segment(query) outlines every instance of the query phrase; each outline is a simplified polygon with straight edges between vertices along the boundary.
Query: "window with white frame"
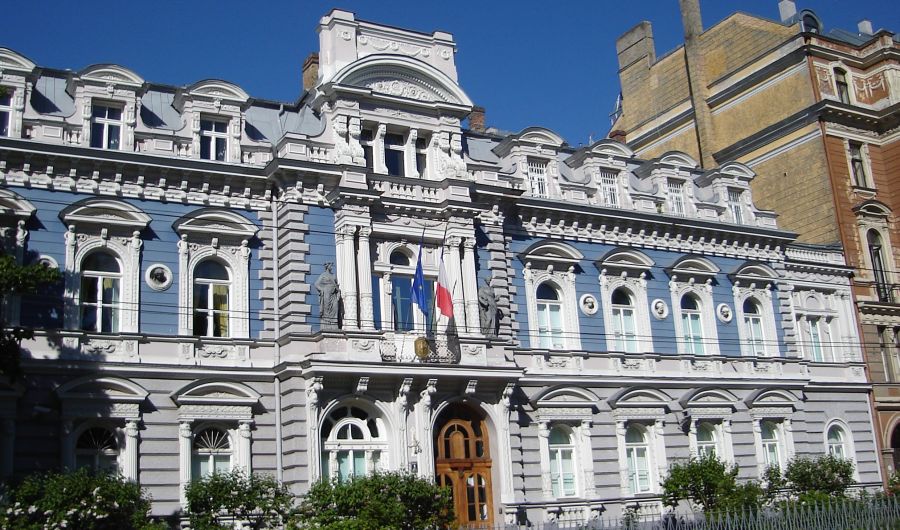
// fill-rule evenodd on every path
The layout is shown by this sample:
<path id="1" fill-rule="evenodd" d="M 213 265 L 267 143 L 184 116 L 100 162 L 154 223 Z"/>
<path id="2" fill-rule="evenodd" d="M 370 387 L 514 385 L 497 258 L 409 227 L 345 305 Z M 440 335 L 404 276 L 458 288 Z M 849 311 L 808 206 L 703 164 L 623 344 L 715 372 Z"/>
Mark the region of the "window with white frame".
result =
<path id="1" fill-rule="evenodd" d="M 228 135 L 227 131 L 228 125 L 228 120 L 204 118 L 200 120 L 200 158 L 205 160 L 224 161 L 228 161 Z"/>
<path id="2" fill-rule="evenodd" d="M 407 332 L 419 330 L 431 331 L 433 324 L 433 318 L 427 318 L 417 304 L 413 302 L 412 286 L 414 277 L 415 266 L 412 260 L 404 251 L 396 250 L 391 253 L 389 261 L 392 271 L 389 276 L 390 307 L 393 330 L 400 332 Z M 434 290 L 434 280 L 426 278 L 424 288 L 426 307 L 431 308 L 433 304 Z"/>
<path id="3" fill-rule="evenodd" d="M 0 114 L 0 136 L 7 137 L 10 135 L 11 126 L 11 122 L 13 114 L 12 103 L 12 90 L 5 87 L 0 87 Z"/>
<path id="4" fill-rule="evenodd" d="M 600 194 L 603 206 L 614 207 L 620 207 L 618 185 L 618 172 L 613 170 L 605 169 L 601 169 L 599 172 Z"/>
<path id="5" fill-rule="evenodd" d="M 405 176 L 405 140 L 402 134 L 388 132 L 384 136 L 384 151 L 385 165 L 387 169 L 387 174 L 393 176 Z"/>
<path id="6" fill-rule="evenodd" d="M 832 347 L 831 319 L 824 317 L 807 315 L 801 322 L 801 329 L 804 335 L 803 348 L 808 359 L 814 362 L 832 362 L 834 358 Z"/>
<path id="7" fill-rule="evenodd" d="M 888 281 L 885 263 L 885 255 L 882 237 L 878 231 L 874 229 L 870 229 L 867 233 L 867 244 L 877 296 L 880 301 L 889 303 L 893 302 L 893 298 L 892 287 Z"/>
<path id="8" fill-rule="evenodd" d="M 696 437 L 697 457 L 703 457 L 709 455 L 719 457 L 719 452 L 718 445 L 719 443 L 716 426 L 708 422 L 702 422 L 697 426 Z"/>
<path id="9" fill-rule="evenodd" d="M 561 349 L 565 347 L 565 330 L 563 314 L 563 307 L 559 290 L 549 282 L 543 282 L 536 288 L 538 347 L 549 349 Z"/>
<path id="10" fill-rule="evenodd" d="M 191 461 L 192 471 L 191 476 L 193 480 L 198 480 L 216 473 L 228 473 L 232 468 L 232 445 L 228 431 L 220 426 L 208 426 L 195 432 L 192 446 Z"/>
<path id="11" fill-rule="evenodd" d="M 867 169 L 863 144 L 851 141 L 847 143 L 850 167 L 853 179 L 853 184 L 858 187 L 870 189 L 874 189 L 874 185 L 869 176 Z"/>
<path id="12" fill-rule="evenodd" d="M 550 474 L 553 496 L 558 498 L 575 496 L 577 491 L 576 487 L 575 444 L 573 438 L 574 434 L 568 426 L 560 425 L 555 425 L 549 432 L 548 442 L 550 459 Z"/>
<path id="13" fill-rule="evenodd" d="M 743 304 L 743 321 L 747 336 L 746 339 L 746 344 L 751 354 L 757 356 L 767 356 L 766 339 L 763 322 L 763 312 L 761 304 L 754 297 L 748 297 Z"/>
<path id="14" fill-rule="evenodd" d="M 837 95 L 840 102 L 846 104 L 850 104 L 850 90 L 846 71 L 839 68 L 834 68 L 834 75 Z"/>
<path id="15" fill-rule="evenodd" d="M 634 353 L 639 351 L 639 343 L 636 329 L 635 314 L 635 305 L 632 295 L 624 288 L 621 287 L 614 290 L 611 297 L 612 310 L 612 333 L 615 346 L 615 350 Z"/>
<path id="16" fill-rule="evenodd" d="M 682 342 L 685 353 L 696 354 L 706 354 L 704 332 L 701 312 L 703 309 L 702 304 L 698 298 L 692 294 L 686 294 L 681 297 L 680 305 L 681 313 Z"/>
<path id="17" fill-rule="evenodd" d="M 784 470 L 786 458 L 782 430 L 780 425 L 773 421 L 767 420 L 760 421 L 760 438 L 765 467 L 777 467 Z"/>
<path id="18" fill-rule="evenodd" d="M 93 103 L 91 109 L 91 132 L 90 145 L 91 147 L 115 150 L 120 149 L 121 137 L 123 126 L 122 117 L 123 111 L 122 107 L 99 103 Z"/>
<path id="19" fill-rule="evenodd" d="M 742 200 L 742 191 L 737 189 L 728 189 L 728 208 L 731 214 L 732 220 L 735 224 L 744 224 L 744 220 Z"/>
<path id="20" fill-rule="evenodd" d="M 80 307 L 81 313 L 80 328 L 86 331 L 114 333 L 119 331 L 119 322 L 121 307 L 121 293 L 122 270 L 118 259 L 109 252 L 98 250 L 87 255 L 81 265 Z"/>
<path id="21" fill-rule="evenodd" d="M 673 179 L 667 179 L 666 185 L 667 195 L 667 212 L 673 215 L 682 216 L 686 215 L 684 197 L 684 181 Z"/>
<path id="22" fill-rule="evenodd" d="M 691 417 L 688 433 L 691 456 L 699 458 L 712 456 L 723 462 L 734 463 L 734 453 L 732 445 L 731 426 L 730 417 L 734 409 L 732 402 L 720 401 L 723 395 L 722 391 L 713 390 L 700 393 L 694 397 L 688 409 Z"/>
<path id="23" fill-rule="evenodd" d="M 549 196 L 549 192 L 547 176 L 547 169 L 548 165 L 547 161 L 529 158 L 527 160 L 528 177 L 531 195 L 534 197 L 545 198 Z"/>
<path id="24" fill-rule="evenodd" d="M 826 436 L 827 442 L 827 453 L 838 458 L 847 458 L 848 452 L 846 441 L 846 435 L 843 428 L 838 425 L 833 425 L 828 428 Z"/>
<path id="25" fill-rule="evenodd" d="M 327 416 L 322 425 L 322 477 L 344 481 L 378 472 L 387 468 L 387 434 L 381 419 L 357 406 L 339 406 Z"/>
<path id="26" fill-rule="evenodd" d="M 194 269 L 193 304 L 193 335 L 209 337 L 228 337 L 231 316 L 230 303 L 231 279 L 227 267 L 213 259 L 206 259 L 198 264 Z"/>
<path id="27" fill-rule="evenodd" d="M 627 465 L 627 489 L 630 494 L 648 493 L 652 490 L 651 478 L 650 445 L 646 428 L 642 425 L 631 423 L 628 427 L 625 434 L 625 450 Z"/>
<path id="28" fill-rule="evenodd" d="M 120 452 L 118 439 L 115 430 L 100 426 L 92 426 L 85 429 L 78 435 L 75 445 L 75 469 L 86 469 L 92 473 L 116 475 L 120 472 L 119 461 Z"/>

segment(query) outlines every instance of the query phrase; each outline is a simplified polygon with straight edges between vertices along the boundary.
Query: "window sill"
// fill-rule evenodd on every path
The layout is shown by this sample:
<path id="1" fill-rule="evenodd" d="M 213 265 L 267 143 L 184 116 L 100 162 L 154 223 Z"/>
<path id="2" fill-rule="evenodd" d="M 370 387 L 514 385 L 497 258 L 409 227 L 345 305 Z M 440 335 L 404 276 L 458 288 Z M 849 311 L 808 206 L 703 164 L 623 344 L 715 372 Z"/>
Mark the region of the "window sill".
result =
<path id="1" fill-rule="evenodd" d="M 877 189 L 873 188 L 858 186 L 853 184 L 852 189 L 853 193 L 862 197 L 869 199 L 874 198 L 877 194 Z"/>

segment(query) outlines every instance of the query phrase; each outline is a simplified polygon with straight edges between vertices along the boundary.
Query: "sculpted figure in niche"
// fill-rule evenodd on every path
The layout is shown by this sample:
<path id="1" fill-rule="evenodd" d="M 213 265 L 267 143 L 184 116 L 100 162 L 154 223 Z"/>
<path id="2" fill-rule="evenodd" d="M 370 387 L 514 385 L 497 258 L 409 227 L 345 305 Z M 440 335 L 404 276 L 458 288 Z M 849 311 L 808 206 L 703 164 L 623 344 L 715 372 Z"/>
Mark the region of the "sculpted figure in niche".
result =
<path id="1" fill-rule="evenodd" d="M 336 278 L 333 272 L 333 263 L 329 262 L 324 264 L 325 271 L 319 275 L 314 285 L 318 293 L 319 299 L 319 306 L 320 326 L 322 330 L 337 330 L 339 325 L 338 316 L 341 296 L 339 286 Z"/>
<path id="2" fill-rule="evenodd" d="M 493 289 L 489 284 L 487 280 L 483 280 L 484 284 L 478 289 L 478 297 L 480 317 L 480 326 L 482 334 L 488 337 L 495 337 L 497 304 Z"/>

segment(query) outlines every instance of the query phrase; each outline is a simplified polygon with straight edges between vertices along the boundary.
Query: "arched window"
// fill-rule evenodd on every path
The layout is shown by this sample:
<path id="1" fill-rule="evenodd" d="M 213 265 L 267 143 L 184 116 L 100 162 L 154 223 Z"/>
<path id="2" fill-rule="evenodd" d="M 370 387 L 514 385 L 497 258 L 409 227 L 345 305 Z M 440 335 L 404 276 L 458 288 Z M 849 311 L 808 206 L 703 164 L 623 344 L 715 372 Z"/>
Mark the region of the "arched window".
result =
<path id="1" fill-rule="evenodd" d="M 685 345 L 685 353 L 698 354 L 705 354 L 702 320 L 701 315 L 701 305 L 698 299 L 694 296 L 690 294 L 685 294 L 681 300 L 681 313 L 683 338 Z"/>
<path id="2" fill-rule="evenodd" d="M 751 297 L 745 300 L 743 306 L 744 324 L 747 335 L 747 344 L 752 355 L 763 356 L 767 355 L 766 348 L 766 341 L 763 324 L 763 313 L 759 302 L 755 299 Z"/>
<path id="3" fill-rule="evenodd" d="M 118 462 L 119 452 L 119 445 L 114 431 L 104 427 L 91 427 L 82 432 L 76 441 L 75 450 L 75 465 L 77 469 L 85 468 L 94 473 L 118 474 L 119 470 Z"/>
<path id="4" fill-rule="evenodd" d="M 550 471 L 553 495 L 557 498 L 576 496 L 574 453 L 574 445 L 571 431 L 562 426 L 555 426 L 550 431 L 549 435 Z"/>
<path id="5" fill-rule="evenodd" d="M 716 427 L 712 424 L 704 422 L 698 425 L 696 433 L 697 453 L 698 457 L 702 457 L 708 455 L 718 456 Z"/>
<path id="6" fill-rule="evenodd" d="M 850 104 L 849 87 L 846 70 L 836 68 L 834 71 L 835 83 L 838 97 L 841 102 L 846 104 Z"/>
<path id="7" fill-rule="evenodd" d="M 778 425 L 770 421 L 762 421 L 760 427 L 760 432 L 763 452 L 766 465 L 770 467 L 775 465 L 783 470 L 782 451 Z"/>
<path id="8" fill-rule="evenodd" d="M 875 230 L 869 230 L 867 234 L 867 240 L 868 246 L 876 288 L 879 300 L 883 302 L 892 302 L 892 292 L 886 276 L 884 253 L 882 239 L 879 233 Z"/>
<path id="9" fill-rule="evenodd" d="M 614 291 L 611 296 L 612 310 L 612 331 L 615 341 L 615 350 L 624 351 L 631 353 L 637 352 L 639 350 L 635 322 L 635 310 L 631 295 L 624 288 L 619 288 Z"/>
<path id="10" fill-rule="evenodd" d="M 81 287 L 80 291 L 81 313 L 81 329 L 96 332 L 119 332 L 119 318 L 121 307 L 121 281 L 122 277 L 120 263 L 113 255 L 107 252 L 98 251 L 90 254 L 83 260 L 81 268 Z"/>
<path id="11" fill-rule="evenodd" d="M 538 327 L 537 331 L 539 335 L 539 347 L 549 349 L 560 349 L 565 347 L 562 308 L 559 291 L 549 283 L 545 282 L 539 285 L 536 290 Z"/>
<path id="12" fill-rule="evenodd" d="M 626 456 L 628 471 L 628 487 L 631 494 L 645 493 L 651 491 L 650 476 L 649 447 L 645 431 L 640 426 L 632 425 L 627 429 L 625 437 L 626 447 Z"/>
<path id="13" fill-rule="evenodd" d="M 385 430 L 380 420 L 359 407 L 351 406 L 342 406 L 333 411 L 325 420 L 322 429 L 323 451 L 323 477 L 344 481 L 356 476 L 364 476 L 383 469 L 386 465 L 385 460 L 387 448 Z"/>
<path id="14" fill-rule="evenodd" d="M 832 455 L 838 458 L 848 458 L 848 452 L 846 444 L 846 436 L 843 428 L 837 425 L 832 425 L 827 432 L 827 446 L 828 454 Z"/>
<path id="15" fill-rule="evenodd" d="M 208 476 L 214 473 L 225 473 L 231 470 L 232 464 L 232 448 L 228 433 L 224 429 L 217 427 L 208 427 L 194 434 L 192 450 L 192 473 L 191 477 L 195 480 Z"/>
<path id="16" fill-rule="evenodd" d="M 828 340 L 830 336 L 830 331 L 829 322 L 817 317 L 807 317 L 805 321 L 805 325 L 808 337 L 807 346 L 809 357 L 813 362 L 826 362 L 830 360 L 826 354 L 830 349 L 830 344 Z"/>
<path id="17" fill-rule="evenodd" d="M 218 261 L 207 259 L 199 263 L 194 270 L 194 300 L 193 335 L 197 336 L 218 337 L 229 337 L 230 301 L 231 280 L 228 269 Z"/>

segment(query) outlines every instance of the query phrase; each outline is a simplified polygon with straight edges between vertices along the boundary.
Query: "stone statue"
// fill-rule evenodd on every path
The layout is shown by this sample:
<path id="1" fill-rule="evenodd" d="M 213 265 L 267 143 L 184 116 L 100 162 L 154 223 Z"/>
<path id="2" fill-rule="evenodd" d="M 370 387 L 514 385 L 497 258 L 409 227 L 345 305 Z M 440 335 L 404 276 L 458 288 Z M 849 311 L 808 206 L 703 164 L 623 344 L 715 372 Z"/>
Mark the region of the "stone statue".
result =
<path id="1" fill-rule="evenodd" d="M 484 284 L 478 290 L 478 295 L 480 322 L 481 333 L 489 338 L 495 336 L 496 322 L 497 304 L 494 292 L 487 280 L 483 280 Z"/>
<path id="2" fill-rule="evenodd" d="M 335 330 L 339 328 L 338 315 L 341 295 L 337 280 L 333 272 L 333 263 L 329 262 L 324 264 L 325 271 L 319 275 L 314 285 L 318 293 L 319 299 L 319 307 L 320 325 L 322 330 Z"/>

